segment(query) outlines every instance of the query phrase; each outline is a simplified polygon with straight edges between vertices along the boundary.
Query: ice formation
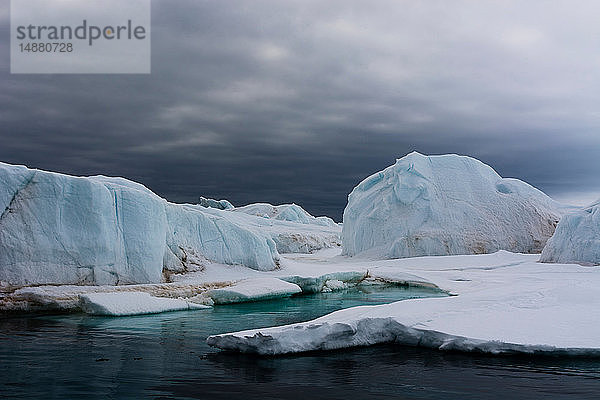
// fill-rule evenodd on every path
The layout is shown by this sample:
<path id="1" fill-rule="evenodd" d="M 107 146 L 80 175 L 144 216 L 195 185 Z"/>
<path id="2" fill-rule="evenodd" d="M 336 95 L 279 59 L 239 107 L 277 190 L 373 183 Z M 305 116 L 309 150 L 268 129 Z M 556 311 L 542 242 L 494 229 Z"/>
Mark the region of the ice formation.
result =
<path id="1" fill-rule="evenodd" d="M 208 198 L 207 198 L 200 196 L 198 205 L 209 208 L 213 208 L 225 210 L 230 209 L 234 209 L 234 206 L 227 200 L 216 200 Z"/>
<path id="2" fill-rule="evenodd" d="M 558 264 L 551 266 L 536 262 L 537 255 L 517 254 L 501 251 L 493 254 L 479 255 L 411 258 L 380 261 L 368 271 L 374 276 L 432 282 L 456 296 L 406 300 L 384 305 L 355 307 L 338 311 L 308 322 L 215 335 L 208 338 L 208 344 L 222 349 L 263 354 L 279 354 L 336 349 L 385 343 L 395 343 L 412 346 L 495 354 L 506 353 L 541 353 L 600 356 L 600 317 L 597 312 L 600 302 L 597 292 L 600 281 L 600 268 Z M 345 259 L 337 267 L 349 266 Z"/>
<path id="3" fill-rule="evenodd" d="M 543 250 L 541 257 L 541 262 L 568 263 L 576 263 L 600 265 L 600 200 L 595 203 L 583 209 L 565 215 L 560 221 L 553 236 L 549 240 Z"/>
<path id="4" fill-rule="evenodd" d="M 5 285 L 52 284 L 121 284 L 162 282 L 164 271 L 184 272 L 190 268 L 198 268 L 198 260 L 206 259 L 227 264 L 240 264 L 259 270 L 271 270 L 277 267 L 279 257 L 275 244 L 269 235 L 242 225 L 221 215 L 205 212 L 209 209 L 198 206 L 172 204 L 159 197 L 142 185 L 122 178 L 92 177 L 75 177 L 0 163 L 0 237 L 0 281 Z"/>
<path id="5" fill-rule="evenodd" d="M 215 304 L 227 304 L 244 302 L 265 300 L 277 298 L 286 297 L 302 292 L 302 290 L 298 285 L 275 278 L 256 278 L 252 279 L 247 279 L 227 287 L 210 290 L 207 294 L 213 300 Z"/>
<path id="6" fill-rule="evenodd" d="M 239 207 L 233 210 L 220 210 L 210 208 L 204 209 L 206 212 L 221 216 L 241 226 L 256 230 L 269 235 L 274 242 L 279 253 L 310 253 L 325 248 L 337 247 L 341 245 L 341 227 L 328 218 L 324 217 L 315 218 L 311 216 L 313 223 L 302 223 L 297 220 L 289 221 L 285 219 L 267 218 L 244 212 L 230 212 L 232 211 L 240 211 Z M 324 218 L 330 220 L 331 224 L 320 224 L 316 222 L 320 218 Z"/>
<path id="7" fill-rule="evenodd" d="M 91 293 L 80 295 L 79 300 L 81 309 L 88 314 L 108 316 L 123 316 L 158 313 L 173 311 L 189 310 L 210 308 L 210 307 L 180 299 L 157 297 L 152 296 L 148 293 L 144 292 L 112 292 L 108 293 Z"/>
<path id="8" fill-rule="evenodd" d="M 295 284 L 301 287 L 304 293 L 316 293 L 324 291 L 339 290 L 349 286 L 353 286 L 363 281 L 368 275 L 366 271 L 341 271 L 339 272 L 334 272 L 318 276 L 295 275 L 283 277 L 281 279 Z"/>
<path id="9" fill-rule="evenodd" d="M 12 291 L 0 292 L 0 311 L 25 312 L 45 311 L 58 312 L 75 312 L 81 310 L 80 296 L 90 294 L 100 293 L 104 294 L 109 293 L 140 292 L 149 293 L 151 299 L 155 297 L 162 298 L 180 299 L 197 304 L 213 305 L 212 300 L 205 295 L 206 291 L 218 287 L 224 286 L 226 282 L 212 282 L 204 284 L 199 282 L 173 282 L 169 283 L 122 285 L 118 286 L 102 285 L 52 285 L 26 286 Z M 240 267 L 240 269 L 249 269 Z"/>
<path id="10" fill-rule="evenodd" d="M 331 218 L 323 216 L 319 217 L 315 217 L 310 214 L 301 207 L 295 204 L 287 204 L 275 206 L 267 203 L 255 203 L 244 206 L 235 208 L 235 211 L 266 218 L 294 222 L 304 224 L 309 224 L 332 227 L 337 225 Z"/>
<path id="11" fill-rule="evenodd" d="M 345 254 L 353 256 L 362 253 L 373 257 L 395 258 L 432 255 L 475 254 L 494 252 L 501 249 L 526 253 L 539 253 L 553 232 L 564 208 L 537 189 L 519 180 L 503 178 L 487 165 L 471 157 L 452 155 L 427 156 L 414 152 L 400 159 L 393 165 L 365 179 L 351 192 L 344 214 L 342 240 Z"/>

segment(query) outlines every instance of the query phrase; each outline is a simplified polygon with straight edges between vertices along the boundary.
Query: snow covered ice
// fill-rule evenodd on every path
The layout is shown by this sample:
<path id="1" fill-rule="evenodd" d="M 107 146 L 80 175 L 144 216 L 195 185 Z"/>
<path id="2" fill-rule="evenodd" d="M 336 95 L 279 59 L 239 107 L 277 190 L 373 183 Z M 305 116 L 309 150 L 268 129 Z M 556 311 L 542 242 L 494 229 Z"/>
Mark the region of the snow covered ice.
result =
<path id="1" fill-rule="evenodd" d="M 229 209 L 233 209 L 234 207 L 229 201 L 224 199 L 220 200 L 218 200 L 207 198 L 201 196 L 199 199 L 199 203 L 198 204 L 204 207 L 210 208 L 223 209 L 221 210 Z"/>
<path id="2" fill-rule="evenodd" d="M 171 204 L 141 185 L 122 178 L 92 177 L 75 177 L 0 163 L 0 252 L 0 281 L 10 285 L 47 284 L 121 284 L 159 282 L 163 281 L 163 271 L 183 272 L 188 269 L 189 254 L 228 264 L 240 264 L 260 270 L 276 269 L 279 257 L 275 244 L 269 235 L 245 227 L 219 215 L 203 212 L 203 207 Z"/>
<path id="3" fill-rule="evenodd" d="M 240 265 L 259 270 L 273 270 L 279 265 L 279 253 L 312 252 L 323 248 L 340 246 L 341 227 L 332 221 L 313 217 L 298 206 L 280 206 L 280 218 L 268 219 L 244 213 L 205 207 L 200 205 L 170 203 L 159 197 L 142 185 L 122 178 L 94 177 L 75 177 L 0 163 L 0 207 L 3 211 L 0 218 L 0 282 L 5 285 L 17 286 L 36 284 L 81 284 L 85 285 L 155 283 L 164 281 L 166 275 L 201 270 L 207 262 Z"/>
<path id="4" fill-rule="evenodd" d="M 539 253 L 554 231 L 556 225 L 565 208 L 535 188 L 519 180 L 502 178 L 492 168 L 471 157 L 452 155 L 427 156 L 414 152 L 400 159 L 393 165 L 363 180 L 351 193 L 344 214 L 342 239 L 345 254 L 352 256 L 362 253 L 375 257 L 393 258 L 432 255 L 478 254 L 506 250 L 525 253 Z"/>
<path id="5" fill-rule="evenodd" d="M 117 316 L 203 308 L 203 304 L 225 304 L 344 289 L 357 285 L 398 284 L 437 288 L 444 297 L 402 301 L 386 305 L 345 309 L 305 323 L 215 335 L 207 339 L 211 345 L 237 351 L 276 354 L 350 347 L 390 342 L 441 349 L 501 353 L 513 352 L 600 355 L 600 321 L 596 311 L 600 306 L 600 269 L 565 262 L 598 263 L 598 204 L 579 210 L 563 206 L 521 180 L 502 178 L 490 167 L 474 159 L 453 155 L 428 157 L 413 152 L 390 167 L 360 182 L 349 197 L 343 228 L 328 218 L 314 217 L 297 205 L 272 206 L 263 202 L 237 208 L 170 203 L 139 184 L 120 178 L 94 177 L 82 178 L 0 164 L 0 280 L 0 309 L 7 310 L 85 311 L 92 314 Z M 519 254 L 540 252 L 547 240 L 541 259 L 556 264 L 539 263 L 540 254 Z M 339 248 L 342 233 L 344 249 Z"/>
<path id="6" fill-rule="evenodd" d="M 600 200 L 595 203 L 581 210 L 575 211 L 564 216 L 560 221 L 554 234 L 547 244 L 542 253 L 541 258 L 541 262 L 566 263 L 578 263 L 600 265 Z"/>
<path id="7" fill-rule="evenodd" d="M 291 214 L 277 214 L 278 218 L 274 218 L 266 216 L 259 216 L 260 212 L 255 213 L 249 211 L 277 209 L 288 209 L 284 206 L 274 206 L 258 203 L 230 210 L 205 209 L 207 213 L 212 213 L 223 217 L 241 226 L 258 231 L 271 237 L 279 253 L 310 253 L 325 248 L 337 247 L 341 245 L 341 227 L 330 219 L 326 217 L 314 217 L 295 204 L 293 209 L 297 211 Z M 300 214 L 304 218 L 297 218 Z"/>
<path id="8" fill-rule="evenodd" d="M 202 309 L 211 308 L 205 305 L 195 303 L 180 299 L 167 298 L 151 296 L 148 292 L 110 292 L 108 293 L 93 293 L 83 294 L 79 296 L 81 309 L 88 314 L 110 316 L 125 316 L 187 310 Z"/>
<path id="9" fill-rule="evenodd" d="M 215 335 L 208 338 L 209 344 L 223 349 L 263 354 L 280 354 L 319 350 L 326 350 L 386 343 L 394 343 L 448 350 L 474 351 L 494 354 L 505 353 L 543 353 L 600 356 L 600 315 L 597 311 L 600 305 L 597 289 L 600 285 L 600 269 L 573 265 L 537 263 L 537 255 L 517 254 L 501 251 L 493 254 L 480 255 L 408 258 L 373 262 L 361 261 L 367 264 L 371 275 L 385 277 L 408 277 L 412 280 L 432 283 L 455 296 L 401 301 L 385 305 L 356 307 L 338 311 L 311 321 L 285 326 L 258 329 Z M 351 267 L 349 260 L 338 260 L 337 268 Z"/>
<path id="10" fill-rule="evenodd" d="M 295 204 L 287 204 L 275 206 L 267 203 L 255 203 L 244 206 L 235 208 L 235 211 L 257 216 L 279 220 L 294 222 L 305 224 L 311 224 L 323 226 L 335 226 L 337 225 L 331 218 L 323 216 L 319 217 L 314 217 L 301 207 Z"/>
<path id="11" fill-rule="evenodd" d="M 302 292 L 302 290 L 298 285 L 275 278 L 255 278 L 253 279 L 247 279 L 227 287 L 210 290 L 207 295 L 213 300 L 215 304 L 227 304 L 243 302 L 264 300 L 285 297 Z"/>

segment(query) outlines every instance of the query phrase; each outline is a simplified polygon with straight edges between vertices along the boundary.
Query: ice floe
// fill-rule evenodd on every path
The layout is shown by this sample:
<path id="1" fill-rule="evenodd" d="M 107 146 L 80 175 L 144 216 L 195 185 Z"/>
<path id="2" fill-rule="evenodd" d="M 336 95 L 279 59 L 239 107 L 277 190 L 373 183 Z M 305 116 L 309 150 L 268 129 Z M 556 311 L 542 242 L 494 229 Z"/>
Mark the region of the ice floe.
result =
<path id="1" fill-rule="evenodd" d="M 180 299 L 157 297 L 152 296 L 148 293 L 144 292 L 110 292 L 108 293 L 93 293 L 83 294 L 79 296 L 80 308 L 85 312 L 92 315 L 115 316 L 125 316 L 158 313 L 173 311 L 190 310 L 210 308 L 209 306 L 203 305 Z"/>
<path id="2" fill-rule="evenodd" d="M 286 281 L 299 285 L 304 293 L 316 293 L 324 291 L 340 290 L 359 283 L 367 277 L 368 273 L 367 271 L 339 271 L 317 276 L 297 275 L 287 276 L 280 278 Z"/>
<path id="3" fill-rule="evenodd" d="M 600 355 L 600 315 L 597 311 L 600 306 L 600 297 L 596 295 L 600 282 L 600 269 L 575 265 L 537 263 L 537 255 L 516 254 L 503 251 L 488 255 L 427 257 L 380 261 L 369 269 L 375 275 L 379 269 L 382 277 L 408 277 L 425 282 L 431 282 L 456 296 L 402 301 L 386 305 L 357 307 L 338 311 L 312 321 L 286 326 L 258 329 L 211 336 L 207 343 L 223 349 L 264 354 L 279 354 L 362 346 L 386 342 L 448 350 L 472 351 L 496 354 L 503 353 L 545 353 L 587 355 Z"/>
<path id="4" fill-rule="evenodd" d="M 298 285 L 275 278 L 255 278 L 241 281 L 230 286 L 210 290 L 207 294 L 216 304 L 227 304 L 253 301 L 266 300 L 275 298 L 288 297 L 303 291 Z"/>

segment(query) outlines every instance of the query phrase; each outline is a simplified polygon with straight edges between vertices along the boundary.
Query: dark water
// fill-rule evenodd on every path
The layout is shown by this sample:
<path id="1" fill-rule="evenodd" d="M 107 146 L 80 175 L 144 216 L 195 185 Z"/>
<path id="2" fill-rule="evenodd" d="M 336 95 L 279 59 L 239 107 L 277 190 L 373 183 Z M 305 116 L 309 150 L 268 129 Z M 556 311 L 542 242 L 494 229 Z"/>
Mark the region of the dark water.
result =
<path id="1" fill-rule="evenodd" d="M 0 398 L 56 399 L 129 399 L 144 398 L 167 399 L 279 399 L 283 398 L 372 399 L 388 398 L 409 399 L 561 399 L 600 399 L 600 360 L 512 357 L 489 357 L 447 353 L 389 345 L 343 351 L 270 358 L 223 353 L 209 347 L 204 343 L 208 334 L 308 320 L 335 310 L 357 305 L 385 303 L 402 299 L 437 295 L 429 290 L 396 287 L 372 292 L 367 289 L 297 297 L 282 300 L 217 307 L 213 309 L 121 318 L 93 317 L 81 315 L 0 318 Z"/>

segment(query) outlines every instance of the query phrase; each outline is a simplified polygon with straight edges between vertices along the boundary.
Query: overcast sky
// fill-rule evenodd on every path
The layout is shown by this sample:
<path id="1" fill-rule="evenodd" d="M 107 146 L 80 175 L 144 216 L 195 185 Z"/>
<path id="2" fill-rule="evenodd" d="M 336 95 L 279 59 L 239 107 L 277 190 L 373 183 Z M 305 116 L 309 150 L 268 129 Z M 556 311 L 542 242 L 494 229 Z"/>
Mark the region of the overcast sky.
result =
<path id="1" fill-rule="evenodd" d="M 11 75 L 9 63 L 9 0 L 0 0 L 0 161 L 67 173 L 119 175 L 138 181 L 170 200 L 192 202 L 200 195 L 228 199 L 237 205 L 261 201 L 275 203 L 296 202 L 315 215 L 328 215 L 340 220 L 349 192 L 363 178 L 382 169 L 412 150 L 428 154 L 453 153 L 471 155 L 491 165 L 503 176 L 520 178 L 560 199 L 584 203 L 600 197 L 600 1 L 484 1 L 220 1 L 153 1 L 152 6 L 152 73 L 148 75 Z"/>

